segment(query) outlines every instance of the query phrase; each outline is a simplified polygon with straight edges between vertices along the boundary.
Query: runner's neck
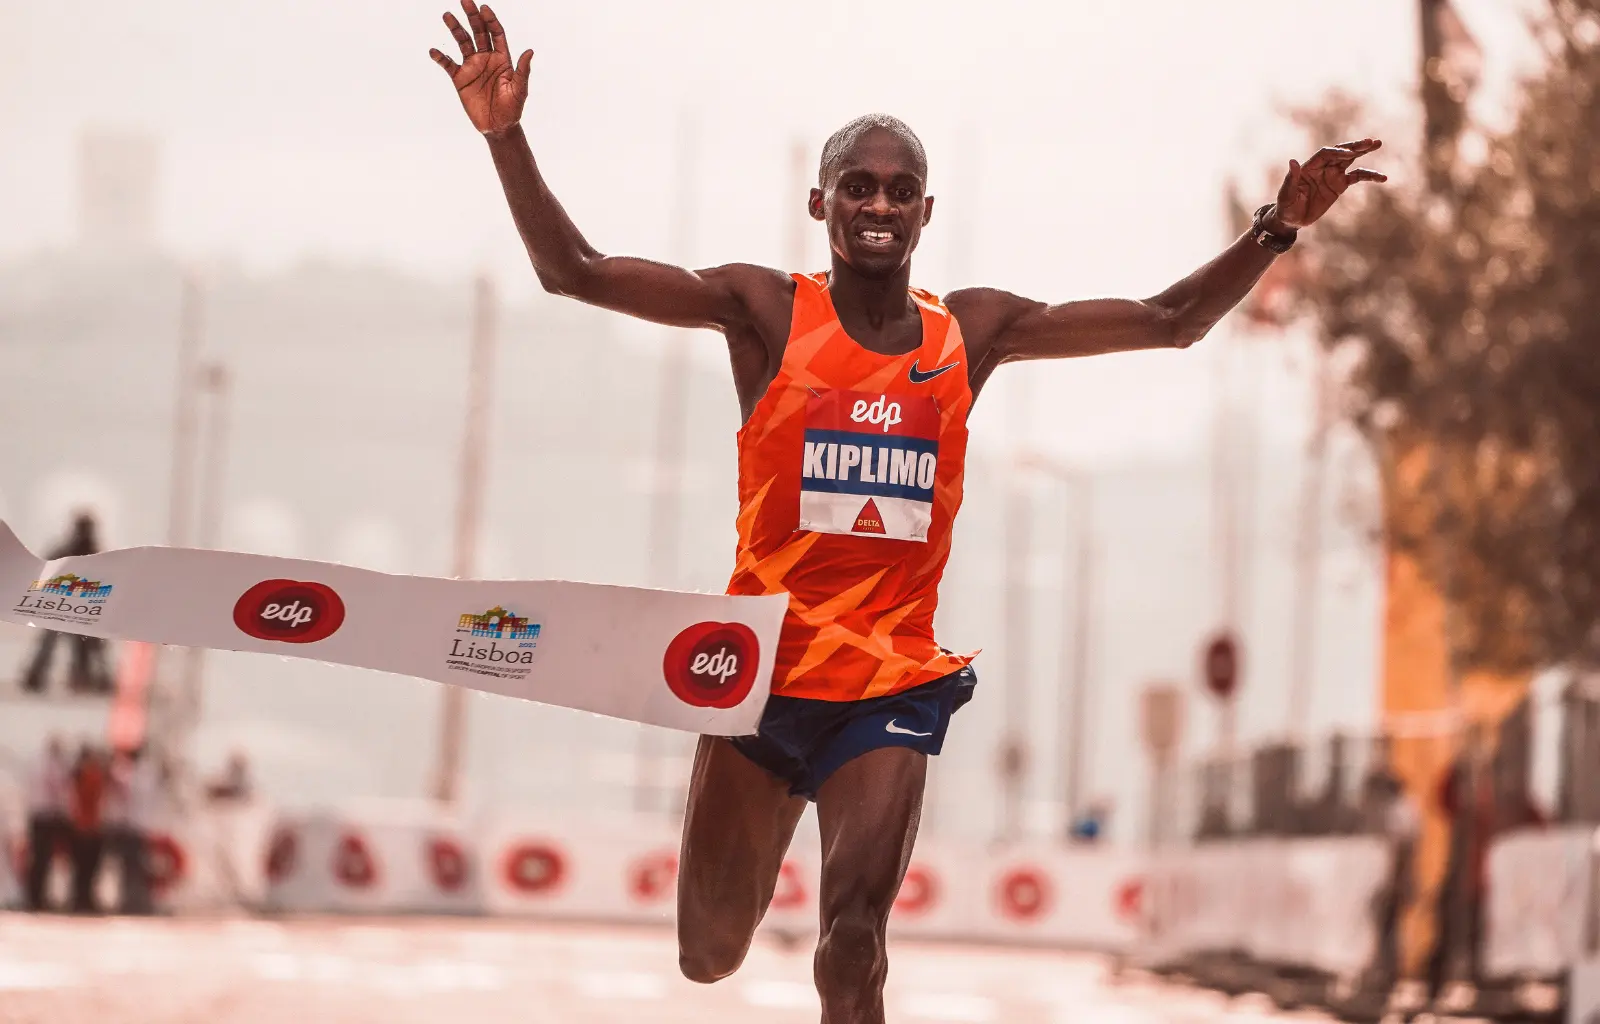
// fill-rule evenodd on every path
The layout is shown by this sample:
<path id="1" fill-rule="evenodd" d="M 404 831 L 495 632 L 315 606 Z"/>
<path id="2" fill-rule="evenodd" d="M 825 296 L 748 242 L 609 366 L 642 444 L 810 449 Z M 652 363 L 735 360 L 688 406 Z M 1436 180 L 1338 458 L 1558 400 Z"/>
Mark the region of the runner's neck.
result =
<path id="1" fill-rule="evenodd" d="M 847 334 L 864 348 L 882 355 L 900 355 L 915 351 L 921 344 L 921 314 L 910 293 L 910 268 L 908 264 L 889 278 L 871 280 L 857 273 L 836 254 L 826 283 L 834 311 Z"/>

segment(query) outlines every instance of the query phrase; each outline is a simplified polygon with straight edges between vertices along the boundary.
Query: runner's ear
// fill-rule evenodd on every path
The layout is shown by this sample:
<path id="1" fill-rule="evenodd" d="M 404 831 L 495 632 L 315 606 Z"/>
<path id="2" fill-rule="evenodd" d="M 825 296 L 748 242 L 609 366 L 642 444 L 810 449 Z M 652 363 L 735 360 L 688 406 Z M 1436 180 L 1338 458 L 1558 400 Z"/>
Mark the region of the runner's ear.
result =
<path id="1" fill-rule="evenodd" d="M 821 188 L 811 188 L 808 200 L 808 211 L 813 220 L 820 221 L 825 221 L 824 194 Z"/>
<path id="2" fill-rule="evenodd" d="M 922 220 L 922 224 L 925 228 L 931 220 L 934 206 L 934 197 L 930 195 L 924 198 L 924 212 Z"/>

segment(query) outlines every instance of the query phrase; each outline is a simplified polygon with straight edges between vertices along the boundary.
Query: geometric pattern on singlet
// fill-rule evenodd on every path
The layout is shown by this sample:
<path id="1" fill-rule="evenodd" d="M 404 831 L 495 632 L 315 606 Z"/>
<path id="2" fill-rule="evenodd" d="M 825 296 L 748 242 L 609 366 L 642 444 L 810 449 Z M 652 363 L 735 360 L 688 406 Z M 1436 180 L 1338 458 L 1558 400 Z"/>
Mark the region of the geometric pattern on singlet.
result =
<path id="1" fill-rule="evenodd" d="M 909 294 L 922 315 L 923 343 L 913 352 L 890 357 L 866 350 L 845 332 L 833 307 L 825 275 L 794 275 L 796 292 L 790 333 L 779 370 L 738 435 L 739 477 L 738 549 L 729 594 L 789 594 L 789 606 L 780 635 L 772 691 L 787 696 L 846 701 L 892 694 L 957 671 L 973 658 L 943 651 L 932 634 L 940 582 L 949 555 L 952 527 L 961 504 L 971 395 L 967 360 L 959 324 L 937 297 L 914 288 Z M 808 518 L 816 526 L 819 487 L 863 500 L 861 517 L 828 512 L 822 529 L 800 529 L 802 490 L 808 492 Z M 832 417 L 809 432 L 814 444 L 827 440 L 838 449 L 824 460 L 814 446 L 807 466 L 807 411 Z M 885 410 L 897 404 L 906 410 L 905 425 L 892 434 Z M 885 505 L 903 499 L 910 518 L 900 527 L 878 499 Z M 918 473 L 930 453 L 937 453 L 930 495 Z M 869 443 L 851 433 L 881 427 L 882 437 Z M 843 469 L 843 448 L 855 447 L 860 460 Z M 824 465 L 835 473 L 827 482 L 818 480 Z"/>

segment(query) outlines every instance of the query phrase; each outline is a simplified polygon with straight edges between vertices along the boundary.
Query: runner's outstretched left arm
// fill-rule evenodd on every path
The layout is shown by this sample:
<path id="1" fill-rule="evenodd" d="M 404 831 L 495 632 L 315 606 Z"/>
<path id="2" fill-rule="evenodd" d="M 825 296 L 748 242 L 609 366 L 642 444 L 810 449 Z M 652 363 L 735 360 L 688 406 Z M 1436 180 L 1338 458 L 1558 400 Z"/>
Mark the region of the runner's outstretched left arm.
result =
<path id="1" fill-rule="evenodd" d="M 1212 261 L 1159 294 L 1143 300 L 1093 299 L 1051 305 L 995 289 L 968 289 L 950 294 L 946 301 L 963 325 L 977 380 L 1001 363 L 1018 360 L 1090 355 L 1142 349 L 1187 347 L 1198 341 L 1247 295 L 1276 257 L 1272 251 L 1255 243 L 1247 233 Z M 1304 165 L 1292 161 L 1274 208 L 1263 225 L 1273 234 L 1290 234 L 1317 221 L 1354 182 L 1388 180 L 1379 172 L 1350 166 L 1355 159 L 1377 149 L 1382 143 L 1370 139 L 1322 149 Z"/>

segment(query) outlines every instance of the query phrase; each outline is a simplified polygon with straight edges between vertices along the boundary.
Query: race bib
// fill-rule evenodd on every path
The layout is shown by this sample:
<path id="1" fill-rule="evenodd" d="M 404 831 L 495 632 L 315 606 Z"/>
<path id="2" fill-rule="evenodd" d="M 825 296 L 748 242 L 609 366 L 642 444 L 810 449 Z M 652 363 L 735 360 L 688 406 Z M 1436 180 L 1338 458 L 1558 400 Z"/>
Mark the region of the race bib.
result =
<path id="1" fill-rule="evenodd" d="M 807 404 L 800 495 L 799 529 L 823 533 L 860 535 L 925 542 L 931 521 L 938 460 L 939 410 L 932 397 L 876 394 L 833 389 L 810 398 Z"/>

